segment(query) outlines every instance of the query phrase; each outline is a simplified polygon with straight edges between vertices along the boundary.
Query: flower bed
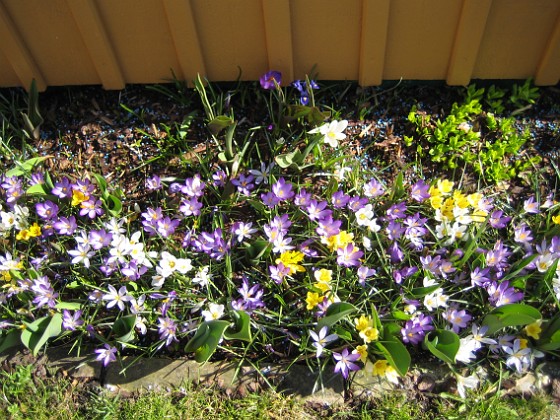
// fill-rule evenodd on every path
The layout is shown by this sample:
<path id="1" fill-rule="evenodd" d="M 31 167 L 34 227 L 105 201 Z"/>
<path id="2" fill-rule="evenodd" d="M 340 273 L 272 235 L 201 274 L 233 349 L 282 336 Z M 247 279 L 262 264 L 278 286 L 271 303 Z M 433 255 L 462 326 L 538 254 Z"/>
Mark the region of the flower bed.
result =
<path id="1" fill-rule="evenodd" d="M 196 83 L 217 155 L 195 164 L 183 178 L 151 176 L 146 182 L 150 200 L 123 205 L 124 195 L 100 175 L 62 176 L 39 169 L 44 158 L 30 159 L 5 172 L 2 179 L 0 272 L 2 276 L 0 351 L 22 343 L 36 354 L 52 339 L 75 342 L 76 347 L 92 343 L 97 347 L 92 357 L 107 365 L 127 354 L 179 353 L 204 363 L 213 356 L 243 358 L 253 364 L 273 360 L 307 363 L 315 369 L 333 369 L 349 380 L 354 371 L 365 369 L 398 383 L 416 357 L 434 356 L 457 371 L 460 394 L 477 383 L 475 377 L 466 377 L 460 369 L 483 361 L 521 373 L 533 367 L 536 360 L 560 348 L 558 305 L 560 286 L 557 264 L 560 253 L 560 218 L 553 191 L 536 190 L 514 203 L 505 191 L 445 178 L 423 179 L 420 169 L 406 171 L 387 181 L 381 169 L 369 167 L 346 149 L 348 121 L 339 118 L 323 123 L 328 114 L 314 102 L 315 83 L 310 80 L 296 82 L 291 97 L 281 86 L 281 74 L 271 71 L 260 80 L 269 95 L 270 126 L 261 128 L 267 143 L 254 143 L 251 128 L 240 138 L 233 112 L 223 113 L 209 88 Z M 458 120 L 454 130 L 474 133 L 474 129 Z M 521 156 L 517 169 L 530 160 Z"/>

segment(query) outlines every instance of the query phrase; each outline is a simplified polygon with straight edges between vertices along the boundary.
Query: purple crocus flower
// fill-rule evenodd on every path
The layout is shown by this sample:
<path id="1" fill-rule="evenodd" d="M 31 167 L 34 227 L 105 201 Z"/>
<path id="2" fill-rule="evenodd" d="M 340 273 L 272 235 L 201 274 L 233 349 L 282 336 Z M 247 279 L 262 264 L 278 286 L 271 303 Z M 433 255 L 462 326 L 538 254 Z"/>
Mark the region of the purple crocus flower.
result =
<path id="1" fill-rule="evenodd" d="M 282 177 L 272 186 L 272 191 L 276 196 L 280 200 L 288 200 L 294 197 L 296 195 L 292 189 L 292 184 L 288 182 Z"/>
<path id="2" fill-rule="evenodd" d="M 360 258 L 363 257 L 364 253 L 355 247 L 353 243 L 348 243 L 345 247 L 337 249 L 337 262 L 338 264 L 346 267 L 359 266 L 361 265 Z"/>
<path id="3" fill-rule="evenodd" d="M 507 216 L 503 216 L 503 212 L 500 210 L 496 210 L 490 215 L 489 222 L 490 226 L 496 229 L 506 228 L 507 224 L 511 219 L 511 217 Z"/>
<path id="4" fill-rule="evenodd" d="M 190 197 L 182 200 L 179 210 L 186 216 L 196 216 L 200 215 L 200 210 L 204 205 L 195 197 Z"/>
<path id="5" fill-rule="evenodd" d="M 387 254 L 388 253 L 390 257 L 391 263 L 395 264 L 403 261 L 404 259 L 404 253 L 400 247 L 399 246 L 398 241 L 397 243 L 396 241 L 391 244 L 387 250 Z"/>
<path id="6" fill-rule="evenodd" d="M 29 184 L 32 185 L 44 184 L 45 180 L 44 179 L 44 173 L 42 172 L 35 172 L 31 174 L 31 178 Z"/>
<path id="7" fill-rule="evenodd" d="M 524 294 L 521 292 L 516 292 L 514 288 L 510 286 L 509 281 L 506 280 L 499 284 L 495 282 L 491 282 L 487 287 L 487 291 L 489 295 L 489 300 L 491 304 L 497 307 L 504 305 L 518 302 L 523 300 Z"/>
<path id="8" fill-rule="evenodd" d="M 54 187 L 51 192 L 56 196 L 60 198 L 67 198 L 71 196 L 72 194 L 71 184 L 68 178 L 67 177 L 63 177 L 59 182 L 55 183 Z"/>
<path id="9" fill-rule="evenodd" d="M 405 213 L 407 209 L 406 203 L 404 202 L 400 202 L 393 205 L 387 210 L 386 215 L 387 219 L 392 220 L 400 219 L 405 217 L 406 215 Z"/>
<path id="10" fill-rule="evenodd" d="M 203 196 L 206 185 L 201 179 L 200 175 L 198 173 L 193 177 L 185 179 L 185 185 L 181 188 L 181 192 L 186 195 L 190 197 L 199 197 Z"/>
<path id="11" fill-rule="evenodd" d="M 266 306 L 262 300 L 264 292 L 261 286 L 257 284 L 250 286 L 248 280 L 244 275 L 242 285 L 238 290 L 241 296 L 241 298 L 232 302 L 232 307 L 236 310 L 243 310 L 249 314 L 251 314 L 255 310 L 259 308 Z"/>
<path id="12" fill-rule="evenodd" d="M 396 221 L 392 220 L 388 223 L 388 224 L 386 228 L 387 235 L 390 240 L 397 240 L 402 236 L 405 231 L 405 229 L 402 224 Z"/>
<path id="13" fill-rule="evenodd" d="M 59 209 L 58 205 L 49 200 L 41 203 L 36 203 L 35 207 L 37 214 L 41 219 L 46 220 L 51 220 L 56 218 L 58 214 Z"/>
<path id="14" fill-rule="evenodd" d="M 334 371 L 336 373 L 340 373 L 344 379 L 347 379 L 350 371 L 355 371 L 360 370 L 360 366 L 354 363 L 360 359 L 361 355 L 358 353 L 350 353 L 347 348 L 344 348 L 341 353 L 333 352 L 333 357 L 337 362 Z"/>
<path id="15" fill-rule="evenodd" d="M 281 72 L 277 71 L 271 70 L 262 75 L 259 80 L 261 87 L 266 90 L 271 90 L 276 88 L 276 86 L 281 86 L 282 77 Z"/>
<path id="16" fill-rule="evenodd" d="M 76 310 L 73 314 L 69 311 L 65 309 L 63 311 L 62 326 L 65 330 L 74 331 L 85 323 L 81 318 L 82 312 L 81 310 Z"/>
<path id="17" fill-rule="evenodd" d="M 376 270 L 375 269 L 364 266 L 360 266 L 357 271 L 359 282 L 361 286 L 365 286 L 365 281 L 369 278 L 376 274 Z"/>
<path id="18" fill-rule="evenodd" d="M 329 216 L 318 221 L 319 226 L 315 229 L 318 235 L 324 237 L 330 237 L 336 235 L 340 232 L 340 228 L 343 222 L 339 220 L 333 220 L 332 216 Z"/>
<path id="19" fill-rule="evenodd" d="M 348 207 L 351 211 L 356 212 L 362 208 L 368 203 L 368 199 L 357 196 L 351 196 L 349 200 L 347 206 L 348 204 Z"/>
<path id="20" fill-rule="evenodd" d="M 514 228 L 514 241 L 521 244 L 528 246 L 533 240 L 532 232 L 527 225 L 528 224 L 522 223 Z"/>
<path id="21" fill-rule="evenodd" d="M 312 200 L 311 197 L 312 197 L 311 193 L 307 192 L 306 190 L 302 188 L 295 196 L 294 198 L 294 202 L 298 207 L 303 208 L 307 207 L 311 204 Z"/>
<path id="22" fill-rule="evenodd" d="M 161 179 L 159 176 L 155 175 L 146 180 L 146 188 L 150 191 L 156 191 L 162 189 Z"/>
<path id="23" fill-rule="evenodd" d="M 331 215 L 332 211 L 326 208 L 328 203 L 325 201 L 318 202 L 315 200 L 311 200 L 309 204 L 305 209 L 308 215 L 309 219 L 314 221 L 322 219 L 327 217 Z"/>
<path id="24" fill-rule="evenodd" d="M 402 284 L 403 280 L 409 277 L 413 274 L 414 274 L 418 271 L 418 267 L 403 267 L 403 268 L 396 270 L 394 270 L 392 274 L 394 279 L 397 284 Z"/>
<path id="25" fill-rule="evenodd" d="M 212 174 L 213 185 L 216 187 L 223 187 L 225 184 L 227 180 L 227 175 L 224 170 L 218 170 Z"/>
<path id="26" fill-rule="evenodd" d="M 281 284 L 286 276 L 290 274 L 290 268 L 285 266 L 281 261 L 278 265 L 274 266 L 269 266 L 270 276 L 274 281 L 277 284 Z"/>
<path id="27" fill-rule="evenodd" d="M 339 190 L 332 194 L 331 200 L 332 206 L 337 209 L 341 209 L 347 205 L 350 199 L 350 196 L 346 195 L 342 190 Z"/>
<path id="28" fill-rule="evenodd" d="M 429 189 L 429 185 L 424 182 L 423 180 L 419 180 L 412 186 L 411 193 L 411 198 L 418 202 L 422 202 L 427 199 L 430 198 Z"/>
<path id="29" fill-rule="evenodd" d="M 252 190 L 255 188 L 254 180 L 254 176 L 250 174 L 245 174 L 241 173 L 237 178 L 231 180 L 231 182 L 237 189 L 241 194 L 248 196 L 250 195 Z"/>
<path id="30" fill-rule="evenodd" d="M 58 293 L 55 293 L 49 279 L 45 276 L 40 276 L 32 281 L 30 289 L 34 292 L 35 296 L 33 303 L 37 305 L 37 308 L 47 305 L 51 309 L 55 308 L 56 304 L 56 300 L 58 297 Z"/>
<path id="31" fill-rule="evenodd" d="M 53 225 L 53 227 L 57 233 L 57 234 L 62 235 L 73 235 L 77 227 L 76 219 L 73 215 L 68 218 L 66 217 L 60 217 Z"/>
<path id="32" fill-rule="evenodd" d="M 270 191 L 266 193 L 262 193 L 260 197 L 262 201 L 266 206 L 270 208 L 274 208 L 280 201 L 276 195 L 272 192 Z"/>
<path id="33" fill-rule="evenodd" d="M 168 346 L 174 341 L 178 341 L 176 337 L 177 324 L 174 320 L 168 317 L 164 316 L 158 318 L 158 331 L 160 340 L 165 340 L 165 345 Z"/>
<path id="34" fill-rule="evenodd" d="M 363 189 L 364 195 L 367 197 L 377 197 L 382 195 L 386 192 L 385 191 L 384 187 L 377 179 L 373 178 L 372 179 L 365 184 L 364 183 Z"/>
<path id="35" fill-rule="evenodd" d="M 109 344 L 105 344 L 103 348 L 99 349 L 95 349 L 94 351 L 97 355 L 96 359 L 97 361 L 101 361 L 104 367 L 105 365 L 105 367 L 110 363 L 116 361 L 117 357 L 116 359 L 117 348 L 115 347 L 110 346 Z"/>
<path id="36" fill-rule="evenodd" d="M 467 327 L 467 323 L 472 320 L 472 315 L 468 314 L 466 310 L 459 310 L 455 308 L 449 308 L 444 314 L 445 319 L 451 324 L 453 332 L 458 333 L 462 329 Z"/>
<path id="37" fill-rule="evenodd" d="M 167 216 L 157 222 L 157 228 L 156 226 L 157 231 L 163 238 L 167 238 L 173 234 L 180 223 L 180 219 L 172 219 Z"/>
<path id="38" fill-rule="evenodd" d="M 489 285 L 490 281 L 489 275 L 490 269 L 488 268 L 484 268 L 476 267 L 471 273 L 471 284 L 474 286 L 481 287 L 485 287 Z"/>
<path id="39" fill-rule="evenodd" d="M 93 219 L 104 214 L 104 210 L 102 208 L 102 204 L 101 200 L 95 200 L 94 198 L 90 198 L 90 199 L 83 202 L 81 204 L 80 216 L 87 216 L 91 219 Z"/>

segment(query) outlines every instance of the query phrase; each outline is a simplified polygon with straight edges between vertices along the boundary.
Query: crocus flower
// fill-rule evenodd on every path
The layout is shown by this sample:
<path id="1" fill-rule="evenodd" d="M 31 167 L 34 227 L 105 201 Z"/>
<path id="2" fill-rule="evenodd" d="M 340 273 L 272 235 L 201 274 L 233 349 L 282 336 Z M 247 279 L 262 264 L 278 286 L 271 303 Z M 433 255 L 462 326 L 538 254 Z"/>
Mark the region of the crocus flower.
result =
<path id="1" fill-rule="evenodd" d="M 294 197 L 296 193 L 292 189 L 292 184 L 288 182 L 282 177 L 272 186 L 272 191 L 276 196 L 280 200 L 288 200 Z"/>
<path id="2" fill-rule="evenodd" d="M 411 193 L 411 198 L 415 200 L 415 201 L 422 202 L 427 199 L 431 197 L 428 191 L 430 187 L 423 180 L 419 180 L 412 186 Z"/>
<path id="3" fill-rule="evenodd" d="M 160 340 L 165 340 L 165 345 L 168 346 L 174 341 L 177 341 L 176 334 L 177 325 L 175 321 L 170 318 L 165 316 L 166 317 L 158 317 L 158 328 L 159 336 Z"/>
<path id="4" fill-rule="evenodd" d="M 93 352 L 97 354 L 96 361 L 101 361 L 105 367 L 110 363 L 117 360 L 116 359 L 117 348 L 113 347 L 108 344 L 104 344 L 104 348 L 93 350 L 95 351 Z"/>
<path id="5" fill-rule="evenodd" d="M 346 267 L 357 266 L 361 265 L 360 259 L 365 254 L 361 251 L 351 243 L 348 243 L 345 247 L 336 249 L 338 254 L 337 261 L 338 264 Z"/>
<path id="6" fill-rule="evenodd" d="M 85 323 L 81 318 L 82 312 L 81 310 L 76 310 L 73 314 L 69 311 L 65 309 L 63 311 L 62 326 L 65 330 L 74 331 Z"/>
<path id="7" fill-rule="evenodd" d="M 312 346 L 316 348 L 316 356 L 318 359 L 321 355 L 325 346 L 329 343 L 338 339 L 338 334 L 328 334 L 328 326 L 323 326 L 317 334 L 315 331 L 310 330 L 310 335 L 313 340 Z"/>
<path id="8" fill-rule="evenodd" d="M 334 371 L 336 373 L 340 373 L 344 379 L 347 379 L 350 371 L 355 371 L 360 370 L 360 366 L 353 362 L 358 361 L 361 357 L 359 353 L 349 353 L 348 349 L 344 348 L 342 352 L 340 353 L 333 352 L 333 357 L 337 362 Z"/>
<path id="9" fill-rule="evenodd" d="M 123 312 L 125 308 L 125 302 L 129 302 L 132 298 L 128 293 L 126 286 L 121 286 L 121 288 L 117 291 L 114 286 L 108 285 L 109 292 L 102 296 L 102 300 L 108 301 L 107 306 L 108 310 L 116 305 Z"/>
<path id="10" fill-rule="evenodd" d="M 281 73 L 278 71 L 271 70 L 262 75 L 259 80 L 260 84 L 263 89 L 268 90 L 275 89 L 276 87 L 281 85 L 282 77 Z"/>
<path id="11" fill-rule="evenodd" d="M 347 137 L 343 132 L 345 131 L 348 125 L 348 121 L 346 120 L 339 121 L 334 120 L 329 123 L 327 123 L 308 132 L 311 134 L 315 134 L 320 133 L 323 137 L 323 141 L 333 148 L 337 148 L 339 140 L 343 140 Z"/>

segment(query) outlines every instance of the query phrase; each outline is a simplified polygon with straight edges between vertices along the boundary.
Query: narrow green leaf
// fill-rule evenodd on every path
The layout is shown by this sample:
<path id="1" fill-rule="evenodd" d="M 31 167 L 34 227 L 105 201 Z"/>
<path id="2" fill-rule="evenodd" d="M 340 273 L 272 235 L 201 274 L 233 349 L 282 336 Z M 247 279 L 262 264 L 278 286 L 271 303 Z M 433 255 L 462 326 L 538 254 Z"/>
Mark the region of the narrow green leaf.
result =
<path id="1" fill-rule="evenodd" d="M 411 295 L 416 298 L 420 298 L 425 296 L 433 292 L 442 286 L 436 284 L 431 286 L 423 287 L 413 288 L 410 292 Z"/>
<path id="2" fill-rule="evenodd" d="M 317 324 L 317 330 L 320 330 L 324 326 L 330 327 L 340 320 L 357 310 L 353 305 L 345 302 L 335 302 L 329 306 L 326 312 L 324 317 L 319 320 Z"/>

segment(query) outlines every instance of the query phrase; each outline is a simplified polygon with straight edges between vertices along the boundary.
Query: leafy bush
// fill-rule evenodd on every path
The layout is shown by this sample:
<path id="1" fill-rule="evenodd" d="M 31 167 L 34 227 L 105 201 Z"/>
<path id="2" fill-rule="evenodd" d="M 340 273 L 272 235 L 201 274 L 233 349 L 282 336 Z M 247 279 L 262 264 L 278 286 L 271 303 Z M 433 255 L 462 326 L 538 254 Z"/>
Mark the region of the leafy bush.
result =
<path id="1" fill-rule="evenodd" d="M 525 131 L 520 132 L 516 127 L 514 117 L 499 116 L 490 111 L 503 112 L 505 108 L 502 99 L 506 93 L 494 87 L 489 88 L 485 98 L 485 89 L 472 85 L 467 89 L 465 100 L 462 104 L 454 103 L 449 113 L 445 118 L 432 121 L 430 116 L 413 107 L 407 119 L 413 124 L 416 133 L 423 141 L 415 142 L 414 136 L 405 136 L 406 145 L 418 144 L 417 151 L 421 157 L 428 155 L 435 162 L 441 162 L 447 170 L 464 166 L 472 168 L 476 174 L 493 183 L 512 179 L 521 173 L 531 169 L 541 159 L 537 156 L 527 157 L 522 154 L 523 147 L 529 138 L 529 133 Z M 534 97 L 535 91 L 524 84 L 523 87 L 516 86 L 510 99 L 513 104 L 518 105 L 526 101 L 531 104 L 535 102 Z M 489 111 L 484 111 L 483 103 L 489 106 Z M 425 149 L 424 140 L 428 143 L 429 147 Z"/>

